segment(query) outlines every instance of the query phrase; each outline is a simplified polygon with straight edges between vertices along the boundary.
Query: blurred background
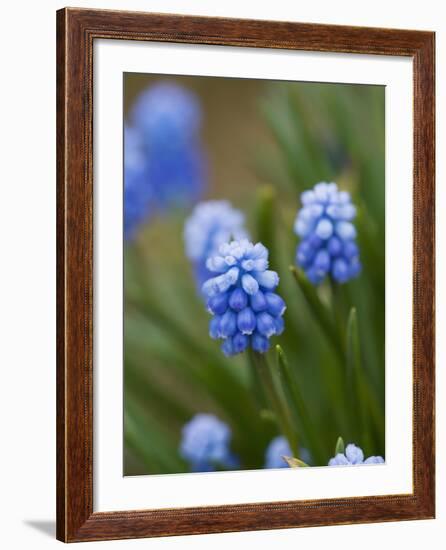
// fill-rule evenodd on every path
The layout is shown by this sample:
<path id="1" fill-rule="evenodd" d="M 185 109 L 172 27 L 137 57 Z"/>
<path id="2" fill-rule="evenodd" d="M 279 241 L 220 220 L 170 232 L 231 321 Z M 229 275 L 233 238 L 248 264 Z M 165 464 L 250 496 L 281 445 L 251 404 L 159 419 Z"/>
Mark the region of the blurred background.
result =
<path id="1" fill-rule="evenodd" d="M 268 467 L 267 453 L 273 440 L 284 435 L 258 384 L 247 353 L 227 358 L 220 352 L 220 343 L 208 337 L 209 314 L 198 289 L 193 266 L 185 253 L 184 225 L 197 203 L 209 200 L 227 200 L 245 216 L 245 225 L 254 242 L 261 241 L 270 249 L 270 266 L 281 276 L 278 291 L 287 304 L 284 333 L 270 340 L 282 346 L 301 400 L 297 414 L 289 411 L 299 445 L 301 459 L 310 466 L 324 466 L 335 453 L 337 438 L 360 445 L 366 455 L 385 455 L 384 410 L 385 215 L 384 182 L 385 114 L 384 87 L 376 86 L 267 81 L 220 78 L 124 74 L 125 155 L 124 164 L 125 237 L 124 310 L 124 475 L 179 473 L 194 470 L 181 451 L 184 426 L 197 414 L 209 412 L 229 427 L 231 451 L 237 460 L 223 469 L 254 469 Z M 339 188 L 349 192 L 357 209 L 356 224 L 362 269 L 359 276 L 339 286 L 328 280 L 317 286 L 291 272 L 299 239 L 292 229 L 300 206 L 300 194 L 321 181 L 336 182 Z M 149 127 L 151 152 L 150 177 L 160 183 L 166 177 L 176 185 L 141 191 L 141 150 L 133 131 L 142 110 L 158 101 L 167 109 L 182 98 L 168 95 L 171 86 L 186 93 L 193 103 L 178 115 L 187 125 L 184 143 L 172 146 L 172 135 L 163 127 Z M 267 356 L 273 366 L 277 360 L 273 345 Z M 143 95 L 158 88 L 161 93 L 151 95 L 144 105 Z M 193 127 L 193 140 L 188 132 Z"/>

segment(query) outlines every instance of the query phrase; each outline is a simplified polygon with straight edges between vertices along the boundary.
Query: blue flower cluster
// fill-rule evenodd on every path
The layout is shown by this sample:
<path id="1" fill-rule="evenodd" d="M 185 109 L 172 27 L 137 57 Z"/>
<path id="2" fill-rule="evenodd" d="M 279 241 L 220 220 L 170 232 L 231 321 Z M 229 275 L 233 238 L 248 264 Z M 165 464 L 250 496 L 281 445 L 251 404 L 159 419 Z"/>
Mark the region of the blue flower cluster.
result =
<path id="1" fill-rule="evenodd" d="M 293 454 L 290 447 L 288 440 L 283 436 L 277 436 L 270 442 L 267 448 L 265 455 L 265 468 L 269 469 L 278 468 L 286 468 L 289 466 L 283 458 L 283 456 L 291 457 Z"/>
<path id="2" fill-rule="evenodd" d="M 366 464 L 380 464 L 384 463 L 384 459 L 380 456 L 371 456 L 364 460 L 364 454 L 361 448 L 353 444 L 348 444 L 345 449 L 345 453 L 339 453 L 334 457 L 329 460 L 328 465 L 331 466 L 346 466 Z"/>
<path id="3" fill-rule="evenodd" d="M 294 228 L 296 234 L 303 239 L 297 247 L 296 263 L 304 269 L 309 280 L 314 284 L 319 284 L 328 275 L 336 282 L 343 283 L 356 276 L 360 273 L 361 265 L 359 258 L 359 251 L 356 241 L 356 229 L 352 222 L 356 215 L 356 208 L 351 202 L 350 193 L 343 191 L 339 191 L 335 183 L 322 183 L 315 184 L 314 189 L 305 191 L 301 196 L 302 207 L 296 218 Z"/>
<path id="4" fill-rule="evenodd" d="M 197 97 L 190 91 L 177 84 L 167 81 L 160 81 L 150 86 L 139 95 L 131 110 L 132 123 L 138 126 L 148 149 L 152 149 L 163 152 L 167 150 L 179 150 L 185 148 L 191 139 L 196 139 L 202 122 L 201 108 Z"/>
<path id="5" fill-rule="evenodd" d="M 201 111 L 197 98 L 190 92 L 179 86 L 168 82 L 160 82 L 149 87 L 138 97 L 130 113 L 130 123 L 126 125 L 124 136 L 124 215 L 125 235 L 127 239 L 132 239 L 139 225 L 148 219 L 153 212 L 176 206 L 187 206 L 197 201 L 204 191 L 207 175 L 207 163 L 200 141 Z"/>
<path id="6" fill-rule="evenodd" d="M 211 414 L 203 413 L 198 413 L 190 421 L 183 426 L 182 431 L 182 439 L 180 445 L 180 452 L 183 458 L 188 461 L 193 471 L 198 472 L 206 472 L 215 470 L 217 468 L 238 467 L 238 459 L 230 452 L 231 432 L 229 427 L 215 416 Z"/>
<path id="7" fill-rule="evenodd" d="M 186 221 L 184 229 L 184 235 L 186 254 L 193 263 L 196 279 L 200 289 L 205 280 L 213 276 L 206 266 L 206 262 L 209 257 L 217 254 L 221 244 L 228 243 L 232 240 L 238 240 L 249 237 L 244 227 L 244 215 L 238 210 L 234 209 L 228 201 L 222 200 L 211 200 L 213 201 L 202 202 L 197 205 L 190 216 Z"/>
<path id="8" fill-rule="evenodd" d="M 264 468 L 269 469 L 285 468 L 289 467 L 287 463 L 283 458 L 284 456 L 293 457 L 293 453 L 287 439 L 283 436 L 276 436 L 269 444 L 265 453 L 265 464 Z M 299 450 L 299 458 L 308 465 L 311 463 L 312 459 L 308 449 L 301 447 Z"/>
<path id="9" fill-rule="evenodd" d="M 210 322 L 209 333 L 213 339 L 223 339 L 222 350 L 225 355 L 229 356 L 241 353 L 249 347 L 258 352 L 264 353 L 270 348 L 269 337 L 283 333 L 284 326 L 283 315 L 286 308 L 284 301 L 279 295 L 273 292 L 279 282 L 279 277 L 275 271 L 268 270 L 268 251 L 261 243 L 253 244 L 246 239 L 220 245 L 218 254 L 207 259 L 206 266 L 215 276 L 207 280 L 202 287 L 203 294 L 208 298 L 207 305 L 208 309 L 214 316 Z"/>
<path id="10" fill-rule="evenodd" d="M 136 130 L 126 125 L 124 129 L 124 235 L 126 239 L 132 239 L 139 225 L 150 216 L 152 204 L 152 195 L 153 189 L 148 183 L 146 167 L 146 161 L 141 144 L 140 135 Z"/>

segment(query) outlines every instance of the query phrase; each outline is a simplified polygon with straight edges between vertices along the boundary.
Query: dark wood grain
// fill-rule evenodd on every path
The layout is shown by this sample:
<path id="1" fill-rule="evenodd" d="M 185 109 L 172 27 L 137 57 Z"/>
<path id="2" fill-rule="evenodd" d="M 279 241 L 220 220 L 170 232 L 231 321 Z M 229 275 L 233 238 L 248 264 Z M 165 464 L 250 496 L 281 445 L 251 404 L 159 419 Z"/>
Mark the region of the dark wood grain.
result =
<path id="1" fill-rule="evenodd" d="M 57 470 L 57 537 L 64 542 L 205 533 L 428 518 L 434 517 L 435 500 L 434 449 L 434 87 L 434 34 L 430 32 L 201 17 L 76 9 L 67 8 L 57 12 Z M 93 214 L 92 142 L 93 42 L 97 38 L 171 42 L 299 50 L 407 56 L 413 58 L 414 78 L 414 208 L 413 389 L 414 403 L 413 426 L 413 493 L 408 495 L 389 495 L 385 496 L 175 509 L 110 512 L 93 512 L 93 400 L 92 387 L 93 365 Z"/>

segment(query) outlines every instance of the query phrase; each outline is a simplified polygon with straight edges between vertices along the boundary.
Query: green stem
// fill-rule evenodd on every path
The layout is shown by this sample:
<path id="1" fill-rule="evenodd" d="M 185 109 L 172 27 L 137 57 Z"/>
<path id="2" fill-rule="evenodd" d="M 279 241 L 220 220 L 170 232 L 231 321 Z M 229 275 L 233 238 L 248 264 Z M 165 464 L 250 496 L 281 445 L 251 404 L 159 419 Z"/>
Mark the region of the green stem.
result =
<path id="1" fill-rule="evenodd" d="M 264 411 L 267 407 L 267 400 L 264 389 L 262 385 L 262 381 L 255 363 L 251 358 L 250 354 L 247 354 L 247 361 L 253 393 L 258 407 L 260 411 Z"/>
<path id="2" fill-rule="evenodd" d="M 331 303 L 333 315 L 333 318 L 335 322 L 335 326 L 341 340 L 341 341 L 345 341 L 346 336 L 345 321 L 347 315 L 347 311 L 345 305 L 345 297 L 341 285 L 335 282 L 330 278 Z"/>
<path id="3" fill-rule="evenodd" d="M 293 429 L 285 406 L 284 405 L 275 385 L 273 375 L 265 355 L 249 350 L 250 359 L 258 373 L 264 389 L 269 404 L 273 413 L 275 414 L 276 420 L 283 434 L 287 438 L 294 456 L 298 456 L 298 445 L 296 432 Z"/>
<path id="4" fill-rule="evenodd" d="M 336 353 L 342 365 L 345 360 L 345 349 L 343 341 L 340 339 L 339 334 L 329 310 L 320 300 L 314 288 L 301 271 L 294 266 L 290 266 L 290 270 L 303 295 L 304 298 L 323 332 Z"/>

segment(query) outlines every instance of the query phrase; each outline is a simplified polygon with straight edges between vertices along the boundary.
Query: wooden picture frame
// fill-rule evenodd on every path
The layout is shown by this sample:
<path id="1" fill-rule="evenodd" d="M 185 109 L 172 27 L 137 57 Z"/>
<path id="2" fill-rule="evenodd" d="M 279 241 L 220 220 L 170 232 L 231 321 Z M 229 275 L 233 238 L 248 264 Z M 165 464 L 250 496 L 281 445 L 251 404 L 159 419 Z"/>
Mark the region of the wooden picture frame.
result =
<path id="1" fill-rule="evenodd" d="M 433 32 L 184 16 L 66 8 L 57 12 L 57 538 L 66 542 L 270 529 L 325 525 L 433 518 L 435 506 L 434 401 L 434 54 L 435 37 Z M 413 60 L 414 124 L 413 149 L 414 153 L 413 284 L 413 494 L 408 494 L 172 509 L 110 512 L 93 512 L 93 254 L 93 44 L 96 39 L 150 41 L 365 54 L 408 57 Z"/>

